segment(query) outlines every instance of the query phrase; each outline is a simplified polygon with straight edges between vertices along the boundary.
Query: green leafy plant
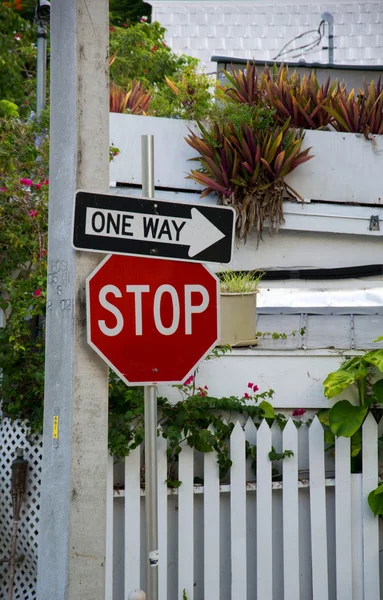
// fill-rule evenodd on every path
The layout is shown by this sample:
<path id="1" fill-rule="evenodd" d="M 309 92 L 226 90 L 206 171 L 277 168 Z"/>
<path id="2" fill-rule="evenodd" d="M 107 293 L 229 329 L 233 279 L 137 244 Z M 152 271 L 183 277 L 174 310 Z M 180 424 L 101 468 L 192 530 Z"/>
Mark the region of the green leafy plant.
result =
<path id="1" fill-rule="evenodd" d="M 330 399 L 338 395 L 352 385 L 357 389 L 358 405 L 354 405 L 347 400 L 340 400 L 329 410 L 323 410 L 318 413 L 318 417 L 324 426 L 325 430 L 325 441 L 333 448 L 336 435 L 351 438 L 351 448 L 352 468 L 360 469 L 361 465 L 360 460 L 362 445 L 362 426 L 368 413 L 375 410 L 376 405 L 383 406 L 383 378 L 376 380 L 377 373 L 383 373 L 383 349 L 368 352 L 361 356 L 355 357 L 345 362 L 337 371 L 330 373 L 324 382 L 324 392 L 326 397 Z M 383 515 L 383 500 L 382 491 L 379 486 L 369 494 L 369 504 L 374 513 Z M 381 337 L 376 341 L 381 341 Z"/>
<path id="2" fill-rule="evenodd" d="M 35 92 L 36 63 L 37 49 L 35 44 L 36 38 L 36 27 L 21 17 L 4 3 L 0 3 L 0 99 L 15 103 L 20 113 L 25 115 L 30 113 L 30 106 L 34 104 Z"/>
<path id="3" fill-rule="evenodd" d="M 221 479 L 226 476 L 232 464 L 229 455 L 229 441 L 234 425 L 231 415 L 235 415 L 235 420 L 239 414 L 252 418 L 257 426 L 263 418 L 277 421 L 282 428 L 287 420 L 281 415 L 277 415 L 269 401 L 275 393 L 271 390 L 260 393 L 258 386 L 249 381 L 247 390 L 242 398 L 236 397 L 216 398 L 209 395 L 207 386 L 197 386 L 195 377 L 191 376 L 181 385 L 175 386 L 180 390 L 181 400 L 172 405 L 166 398 L 158 397 L 158 418 L 159 434 L 168 440 L 168 473 L 167 482 L 169 487 L 177 488 L 181 484 L 177 474 L 178 458 L 184 444 L 203 452 L 216 452 Z M 144 427 L 143 388 L 127 388 L 116 376 L 112 375 L 110 390 L 109 449 L 113 455 L 122 457 L 127 455 L 144 440 Z M 277 460 L 284 458 L 279 455 L 270 459 Z M 249 449 L 249 456 L 256 451 Z M 227 351 L 223 349 L 221 354 Z"/>
<path id="4" fill-rule="evenodd" d="M 283 195 L 286 190 L 297 195 L 284 181 L 284 177 L 298 166 L 311 159 L 310 149 L 300 150 L 304 135 L 296 130 L 289 128 L 289 119 L 283 126 L 275 125 L 270 130 L 259 129 L 255 120 L 237 127 L 231 122 L 220 124 L 216 123 L 208 130 L 200 124 L 200 136 L 191 131 L 186 140 L 191 147 L 199 153 L 199 157 L 192 159 L 200 162 L 201 166 L 200 170 L 192 170 L 189 177 L 205 186 L 202 197 L 214 192 L 218 194 L 219 201 L 223 204 L 233 206 L 237 214 L 236 230 L 238 238 L 246 240 L 247 235 L 255 228 L 259 236 L 262 236 L 265 221 L 267 220 L 270 234 L 277 230 L 283 221 Z"/>
<path id="5" fill-rule="evenodd" d="M 172 78 L 165 76 L 167 87 L 163 87 L 155 93 L 154 101 L 152 108 L 153 114 L 168 117 L 179 118 L 191 120 L 199 120 L 207 118 L 214 105 L 214 99 L 210 89 L 214 83 L 213 76 L 208 76 L 204 73 L 198 73 L 196 65 L 188 65 L 181 70 L 176 76 Z"/>
<path id="6" fill-rule="evenodd" d="M 221 293 L 247 293 L 256 292 L 259 284 L 263 276 L 263 273 L 257 273 L 244 271 L 240 272 L 227 269 L 219 274 Z"/>
<path id="7" fill-rule="evenodd" d="M 44 114 L 38 119 L 31 119 L 27 124 L 15 119 L 0 119 L 0 245 L 3 249 L 0 258 L 0 286 L 1 298 L 0 305 L 6 316 L 5 327 L 0 328 L 0 369 L 2 373 L 0 380 L 0 396 L 5 413 L 15 418 L 27 419 L 32 429 L 37 429 L 41 426 L 44 377 L 44 328 L 46 273 L 47 223 L 48 205 L 48 156 L 49 152 L 48 117 Z"/>
<path id="8" fill-rule="evenodd" d="M 4 100 L 0 100 L 0 117 L 10 117 L 17 118 L 20 116 L 18 110 L 18 108 L 16 104 L 7 100 L 3 99 Z"/>
<path id="9" fill-rule="evenodd" d="M 152 23 L 140 22 L 126 27 L 113 27 L 110 33 L 110 55 L 116 57 L 110 66 L 110 77 L 112 82 L 125 89 L 133 79 L 141 82 L 148 91 L 152 91 L 156 87 L 167 87 L 165 76 L 172 78 L 183 71 L 187 66 L 199 64 L 197 60 L 183 55 L 179 56 L 167 46 L 164 38 L 166 30 L 157 22 Z"/>

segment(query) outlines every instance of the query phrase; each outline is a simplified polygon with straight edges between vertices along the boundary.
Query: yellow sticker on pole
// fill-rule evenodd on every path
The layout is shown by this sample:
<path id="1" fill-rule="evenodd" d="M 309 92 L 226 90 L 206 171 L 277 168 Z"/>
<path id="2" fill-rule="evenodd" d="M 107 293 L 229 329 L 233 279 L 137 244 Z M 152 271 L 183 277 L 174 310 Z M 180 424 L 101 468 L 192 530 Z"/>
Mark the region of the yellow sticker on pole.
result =
<path id="1" fill-rule="evenodd" d="M 53 439 L 58 439 L 59 429 L 59 419 L 58 415 L 55 415 L 53 418 Z"/>

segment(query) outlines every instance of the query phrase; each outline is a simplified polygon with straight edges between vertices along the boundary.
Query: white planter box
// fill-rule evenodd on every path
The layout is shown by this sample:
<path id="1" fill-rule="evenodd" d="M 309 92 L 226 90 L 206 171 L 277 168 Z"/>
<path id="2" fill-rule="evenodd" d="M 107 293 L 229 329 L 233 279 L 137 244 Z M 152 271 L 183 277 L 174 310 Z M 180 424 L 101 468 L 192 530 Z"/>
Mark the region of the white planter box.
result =
<path id="1" fill-rule="evenodd" d="M 304 350 L 288 351 L 262 350 L 261 345 L 256 349 L 235 349 L 230 353 L 216 360 L 203 361 L 199 367 L 196 380 L 198 386 L 208 386 L 210 395 L 216 398 L 234 396 L 243 397 L 244 393 L 248 391 L 247 385 L 249 381 L 256 383 L 259 387 L 261 393 L 272 388 L 276 392 L 271 402 L 274 408 L 281 409 L 287 409 L 301 407 L 307 409 L 317 409 L 328 408 L 336 401 L 325 399 L 323 391 L 323 382 L 329 373 L 338 369 L 344 359 L 336 351 L 320 350 L 302 351 Z M 160 383 L 159 388 L 159 396 L 165 396 L 172 402 L 178 401 L 181 397 L 178 389 Z M 341 398 L 352 401 L 353 397 L 351 388 L 342 393 Z"/>
<path id="2" fill-rule="evenodd" d="M 195 191 L 204 189 L 191 179 L 186 179 L 187 174 L 194 165 L 187 160 L 197 155 L 184 139 L 188 134 L 188 126 L 197 132 L 198 128 L 195 123 L 182 120 L 110 113 L 110 141 L 120 150 L 120 154 L 113 160 L 110 166 L 110 179 L 112 183 L 142 184 L 141 161 L 141 135 L 154 135 L 154 157 L 155 187 Z"/>
<path id="3" fill-rule="evenodd" d="M 306 200 L 319 200 L 339 203 L 382 204 L 383 194 L 383 136 L 376 136 L 372 142 L 361 136 L 345 133 L 314 131 L 306 131 L 303 148 L 312 147 L 312 152 L 315 156 L 312 160 L 300 166 L 286 178 L 287 182 Z M 110 178 L 112 182 L 141 185 L 141 135 L 152 134 L 155 139 L 155 183 L 156 187 L 195 191 L 201 190 L 201 186 L 185 177 L 196 164 L 187 160 L 196 155 L 184 139 L 188 134 L 188 127 L 197 131 L 196 123 L 173 119 L 147 117 L 110 113 L 110 140 L 122 152 L 111 164 Z"/>

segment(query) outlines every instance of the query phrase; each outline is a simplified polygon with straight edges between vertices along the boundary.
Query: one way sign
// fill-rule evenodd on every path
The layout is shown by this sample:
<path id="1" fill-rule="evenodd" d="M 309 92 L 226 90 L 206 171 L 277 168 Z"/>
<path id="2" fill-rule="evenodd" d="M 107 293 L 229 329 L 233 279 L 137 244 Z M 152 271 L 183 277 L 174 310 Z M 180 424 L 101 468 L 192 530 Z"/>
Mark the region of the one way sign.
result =
<path id="1" fill-rule="evenodd" d="M 197 262 L 229 263 L 231 260 L 234 235 L 235 211 L 229 207 L 210 206 L 168 201 L 77 191 L 75 201 L 73 244 L 76 249 L 98 252 L 154 257 Z"/>

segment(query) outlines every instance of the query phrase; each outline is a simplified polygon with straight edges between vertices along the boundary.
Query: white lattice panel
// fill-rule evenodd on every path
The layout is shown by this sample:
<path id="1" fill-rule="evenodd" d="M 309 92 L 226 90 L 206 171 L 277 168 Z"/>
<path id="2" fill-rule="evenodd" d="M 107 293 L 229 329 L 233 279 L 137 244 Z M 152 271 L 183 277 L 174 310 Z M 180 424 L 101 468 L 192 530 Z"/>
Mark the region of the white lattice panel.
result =
<path id="1" fill-rule="evenodd" d="M 27 482 L 27 491 L 21 512 L 17 546 L 17 556 L 24 555 L 24 560 L 16 565 L 14 593 L 13 600 L 36 600 L 37 545 L 42 450 L 42 436 L 35 436 L 27 437 L 26 428 L 17 423 L 11 424 L 8 419 L 2 419 L 0 423 L 0 558 L 9 557 L 11 543 L 13 510 L 10 490 L 11 474 L 11 465 L 16 456 L 16 448 L 21 447 L 24 451 L 24 458 L 28 461 Z M 0 564 L 0 600 L 8 600 L 8 586 L 9 564 Z"/>

